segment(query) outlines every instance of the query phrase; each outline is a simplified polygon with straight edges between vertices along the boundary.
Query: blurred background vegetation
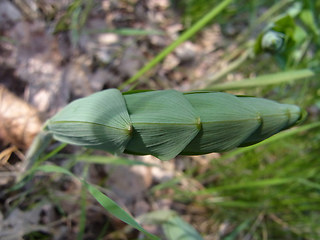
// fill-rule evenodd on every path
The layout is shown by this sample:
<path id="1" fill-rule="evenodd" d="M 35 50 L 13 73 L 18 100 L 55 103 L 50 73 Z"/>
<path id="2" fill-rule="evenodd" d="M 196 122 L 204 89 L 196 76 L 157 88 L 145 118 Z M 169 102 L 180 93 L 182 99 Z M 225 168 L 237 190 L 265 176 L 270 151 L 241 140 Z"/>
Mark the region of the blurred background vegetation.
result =
<path id="1" fill-rule="evenodd" d="M 131 59 L 140 58 L 139 64 L 131 71 L 124 69 L 137 63 L 128 61 L 128 65 L 114 65 L 126 58 L 123 44 L 105 61 L 97 55 L 93 56 L 88 71 L 94 73 L 99 69 L 112 68 L 115 74 L 120 76 L 114 83 L 104 82 L 97 90 L 110 87 L 118 87 L 125 91 L 131 89 L 155 89 L 174 88 L 182 91 L 195 90 L 211 90 L 264 97 L 281 102 L 299 105 L 308 115 L 303 123 L 256 145 L 221 154 L 212 154 L 200 157 L 179 157 L 164 164 L 153 158 L 125 156 L 117 157 L 54 143 L 46 151 L 34 164 L 38 166 L 60 166 L 77 176 L 64 175 L 56 169 L 44 169 L 38 172 L 18 173 L 14 182 L 8 182 L 1 187 L 1 210 L 4 222 L 1 227 L 0 239 L 147 239 L 143 234 L 119 222 L 112 215 L 122 219 L 122 213 L 100 214 L 95 213 L 111 209 L 99 209 L 94 199 L 99 200 L 101 191 L 113 199 L 125 210 L 130 211 L 146 230 L 164 239 L 194 239 L 249 240 L 284 239 L 308 240 L 320 238 L 320 83 L 319 79 L 320 53 L 320 2 L 313 0 L 283 0 L 273 1 L 261 0 L 237 1 L 197 0 L 146 1 L 124 0 L 117 3 L 113 1 L 74 0 L 60 8 L 50 1 L 38 1 L 28 1 L 27 7 L 21 7 L 21 1 L 13 1 L 19 10 L 24 9 L 23 18 L 41 19 L 51 36 L 69 41 L 59 66 L 90 54 L 90 40 L 83 40 L 103 33 L 119 36 L 118 41 L 123 41 L 127 50 L 133 43 L 133 55 L 128 53 Z M 127 171 L 114 171 L 118 178 L 112 177 L 113 170 L 120 166 L 130 169 L 140 166 L 151 173 L 149 181 L 144 173 L 143 182 L 132 182 L 146 187 L 129 197 L 124 192 L 128 189 L 118 184 L 131 176 Z M 40 216 L 36 225 L 23 225 L 18 234 L 14 233 L 14 224 L 7 221 L 18 208 L 26 219 L 26 212 Z M 98 28 L 92 23 L 95 17 L 102 15 L 106 19 L 113 14 L 119 22 L 112 27 Z M 3 52 L 7 43 L 17 47 L 16 40 L 7 35 L 10 29 L 1 29 L 1 43 Z M 97 188 L 98 193 L 89 190 L 93 198 L 88 195 L 84 184 L 74 179 L 79 177 Z M 150 14 L 159 20 L 147 25 L 143 18 L 150 15 L 139 16 L 139 11 Z M 155 180 L 155 169 L 161 168 L 166 180 Z M 148 205 L 140 213 L 134 211 L 131 206 L 137 203 Z M 88 94 L 82 91 L 70 93 L 68 101 Z M 172 36 L 169 31 L 176 22 L 180 24 Z M 49 213 L 43 210 L 45 206 L 52 208 L 54 213 Z M 7 60 L 1 69 L 12 68 Z M 215 38 L 207 37 L 214 31 Z M 53 220 L 44 220 L 42 214 Z"/>

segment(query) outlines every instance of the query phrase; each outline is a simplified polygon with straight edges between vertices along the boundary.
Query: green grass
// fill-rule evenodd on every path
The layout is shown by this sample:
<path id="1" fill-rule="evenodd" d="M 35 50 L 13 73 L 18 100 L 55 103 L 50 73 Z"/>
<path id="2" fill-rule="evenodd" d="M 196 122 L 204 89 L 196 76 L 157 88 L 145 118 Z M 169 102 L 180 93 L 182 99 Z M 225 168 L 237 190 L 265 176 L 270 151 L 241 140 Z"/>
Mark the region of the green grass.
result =
<path id="1" fill-rule="evenodd" d="M 319 136 L 320 122 L 304 127 L 296 128 L 275 136 L 269 140 L 258 145 L 231 152 L 223 157 L 212 161 L 206 172 L 199 175 L 186 175 L 181 179 L 197 180 L 204 188 L 198 191 L 184 190 L 179 188 L 180 180 L 174 181 L 161 189 L 176 189 L 176 201 L 191 203 L 204 206 L 207 210 L 208 219 L 213 219 L 221 224 L 226 221 L 235 226 L 233 239 L 242 239 L 241 236 L 249 233 L 254 223 L 253 221 L 247 222 L 262 214 L 263 218 L 254 231 L 255 239 L 263 239 L 263 231 L 268 234 L 269 239 L 317 239 L 320 233 L 320 228 L 317 224 L 320 220 L 320 165 L 318 150 L 320 145 L 318 140 Z M 230 240 L 230 235 L 225 237 Z M 215 176 L 213 181 L 211 176 Z"/>

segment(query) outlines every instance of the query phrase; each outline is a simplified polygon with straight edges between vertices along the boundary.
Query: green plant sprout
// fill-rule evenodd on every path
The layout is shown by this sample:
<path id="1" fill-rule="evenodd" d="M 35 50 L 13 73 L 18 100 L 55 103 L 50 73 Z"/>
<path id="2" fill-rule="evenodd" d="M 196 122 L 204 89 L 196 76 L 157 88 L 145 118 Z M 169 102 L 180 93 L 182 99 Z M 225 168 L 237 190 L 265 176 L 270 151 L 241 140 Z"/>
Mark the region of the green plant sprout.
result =
<path id="1" fill-rule="evenodd" d="M 239 146 L 245 146 L 257 143 L 284 129 L 293 125 L 301 119 L 302 113 L 301 109 L 295 105 L 281 104 L 263 98 L 245 97 L 237 97 L 228 93 L 206 92 L 193 92 L 183 93 L 173 90 L 131 92 L 122 94 L 118 89 L 108 89 L 85 98 L 79 99 L 71 103 L 46 122 L 45 130 L 52 134 L 54 138 L 60 141 L 85 147 L 104 150 L 113 153 L 128 153 L 140 155 L 152 155 L 164 160 L 172 159 L 179 154 L 186 155 L 196 155 L 227 151 Z"/>

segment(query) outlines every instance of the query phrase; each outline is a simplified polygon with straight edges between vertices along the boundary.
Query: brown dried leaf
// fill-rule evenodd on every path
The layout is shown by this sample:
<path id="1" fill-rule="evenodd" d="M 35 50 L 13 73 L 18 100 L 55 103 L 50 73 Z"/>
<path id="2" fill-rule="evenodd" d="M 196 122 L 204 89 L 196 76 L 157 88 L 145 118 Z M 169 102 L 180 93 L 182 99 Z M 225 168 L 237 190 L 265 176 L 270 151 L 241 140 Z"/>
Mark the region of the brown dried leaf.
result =
<path id="1" fill-rule="evenodd" d="M 26 149 L 31 145 L 33 138 L 41 131 L 42 122 L 39 117 L 38 112 L 35 108 L 16 96 L 7 89 L 2 85 L 0 85 L 0 141 L 2 141 L 4 145 L 10 143 L 22 149 Z"/>

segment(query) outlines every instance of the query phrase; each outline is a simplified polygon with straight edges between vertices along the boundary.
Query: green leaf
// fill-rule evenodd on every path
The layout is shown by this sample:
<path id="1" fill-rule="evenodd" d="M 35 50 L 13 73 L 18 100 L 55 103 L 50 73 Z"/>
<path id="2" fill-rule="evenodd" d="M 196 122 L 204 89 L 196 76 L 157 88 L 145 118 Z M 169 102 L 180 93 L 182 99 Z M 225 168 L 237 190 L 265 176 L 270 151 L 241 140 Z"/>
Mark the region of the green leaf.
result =
<path id="1" fill-rule="evenodd" d="M 128 144 L 126 151 L 128 152 L 144 154 L 151 154 L 163 160 L 167 160 L 172 158 L 179 154 L 192 139 L 196 136 L 199 131 L 199 117 L 193 110 L 191 105 L 184 97 L 181 93 L 174 90 L 167 90 L 163 91 L 155 91 L 124 95 L 130 116 L 134 129 L 133 137 Z"/>
<path id="2" fill-rule="evenodd" d="M 123 152 L 127 142 L 130 140 L 131 128 L 130 118 L 122 95 L 117 89 L 111 89 L 96 93 L 86 98 L 77 100 L 69 104 L 50 120 L 47 123 L 48 130 L 53 133 L 54 138 L 60 141 L 92 148 L 100 149 L 112 152 Z"/>
<path id="3" fill-rule="evenodd" d="M 300 108 L 294 105 L 284 104 L 280 104 L 276 102 L 266 99 L 261 98 L 245 97 L 240 97 L 239 100 L 245 104 L 250 106 L 256 109 L 259 114 L 261 118 L 261 126 L 255 131 L 253 133 L 249 138 L 244 141 L 241 145 L 242 146 L 250 145 L 261 141 L 288 127 L 297 122 L 301 115 L 301 111 Z"/>
<path id="4" fill-rule="evenodd" d="M 71 177 L 75 177 L 76 179 L 76 176 L 68 170 L 64 168 L 58 166 L 52 165 L 44 165 L 40 166 L 34 169 L 34 171 L 41 171 L 49 173 L 59 173 L 69 175 Z"/>
<path id="5" fill-rule="evenodd" d="M 235 148 L 260 126 L 260 120 L 256 110 L 249 105 L 242 102 L 238 98 L 233 95 L 225 93 L 198 93 L 196 94 L 184 94 L 185 97 L 197 111 L 200 116 L 202 127 L 200 132 L 183 151 L 182 154 L 191 154 L 200 153 L 204 154 L 206 153 L 226 151 Z"/>

